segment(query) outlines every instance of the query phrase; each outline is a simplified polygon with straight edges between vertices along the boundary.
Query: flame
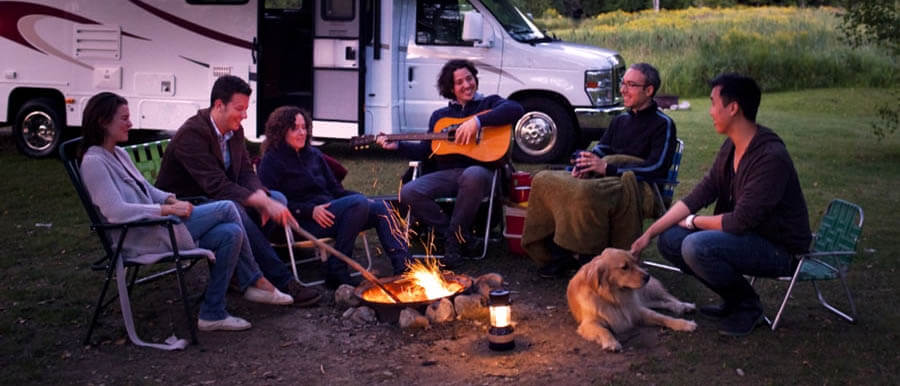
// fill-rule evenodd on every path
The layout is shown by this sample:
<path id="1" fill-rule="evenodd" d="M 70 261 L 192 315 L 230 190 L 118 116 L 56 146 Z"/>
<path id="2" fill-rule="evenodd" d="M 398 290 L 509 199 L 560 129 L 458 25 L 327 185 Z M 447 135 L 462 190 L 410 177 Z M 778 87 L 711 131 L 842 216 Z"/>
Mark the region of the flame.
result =
<path id="1" fill-rule="evenodd" d="M 463 289 L 463 284 L 458 282 L 445 280 L 438 261 L 432 258 L 413 261 L 407 265 L 407 272 L 396 281 L 384 284 L 404 303 L 420 302 L 434 300 L 455 294 Z M 392 299 L 377 287 L 368 290 L 363 293 L 363 298 L 368 301 L 376 303 L 395 303 Z"/>

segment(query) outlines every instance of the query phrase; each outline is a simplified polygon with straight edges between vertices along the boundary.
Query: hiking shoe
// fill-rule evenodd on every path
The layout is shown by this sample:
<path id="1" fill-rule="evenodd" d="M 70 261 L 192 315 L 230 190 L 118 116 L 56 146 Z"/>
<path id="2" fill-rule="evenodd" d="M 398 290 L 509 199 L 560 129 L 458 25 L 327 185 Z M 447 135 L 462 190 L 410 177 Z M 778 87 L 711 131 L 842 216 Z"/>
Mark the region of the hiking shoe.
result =
<path id="1" fill-rule="evenodd" d="M 198 324 L 197 326 L 200 331 L 214 331 L 218 330 L 231 331 L 239 331 L 248 329 L 252 327 L 251 323 L 241 318 L 230 315 L 223 319 L 212 321 L 202 319 L 198 319 Z"/>
<path id="2" fill-rule="evenodd" d="M 317 290 L 306 287 L 293 280 L 289 282 L 287 290 L 294 299 L 294 305 L 300 307 L 304 307 L 316 305 L 319 301 L 322 295 Z"/>
<path id="3" fill-rule="evenodd" d="M 440 261 L 443 266 L 448 269 L 456 269 L 464 263 L 464 259 L 461 253 L 461 246 L 459 242 L 455 237 L 451 237 L 450 239 L 446 240 L 445 245 L 444 254 Z"/>
<path id="4" fill-rule="evenodd" d="M 480 238 L 471 238 L 462 245 L 462 255 L 467 258 L 477 260 L 481 259 L 484 252 L 484 240 Z"/>
<path id="5" fill-rule="evenodd" d="M 362 283 L 363 279 L 359 276 L 353 276 L 347 275 L 343 277 L 336 275 L 326 275 L 325 284 L 326 288 L 331 290 L 335 290 L 343 284 L 346 284 L 353 287 L 358 287 Z"/>
<path id="6" fill-rule="evenodd" d="M 754 329 L 763 319 L 763 310 L 757 299 L 753 305 L 744 305 L 740 306 L 729 315 L 722 318 L 719 323 L 719 334 L 729 336 L 739 337 L 749 335 Z"/>
<path id="7" fill-rule="evenodd" d="M 699 307 L 698 311 L 700 315 L 708 319 L 714 320 L 718 320 L 724 318 L 728 316 L 733 312 L 735 307 L 727 303 L 722 303 L 720 304 L 703 306 Z"/>

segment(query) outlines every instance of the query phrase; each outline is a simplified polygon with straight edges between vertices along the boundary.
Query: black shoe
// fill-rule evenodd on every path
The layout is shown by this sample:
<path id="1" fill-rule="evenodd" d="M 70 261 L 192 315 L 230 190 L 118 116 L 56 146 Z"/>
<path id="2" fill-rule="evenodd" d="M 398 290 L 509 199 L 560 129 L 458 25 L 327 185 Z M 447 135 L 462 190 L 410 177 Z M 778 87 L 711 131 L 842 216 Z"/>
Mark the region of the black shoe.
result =
<path id="1" fill-rule="evenodd" d="M 729 315 L 723 318 L 719 323 L 719 328 L 718 332 L 722 335 L 739 337 L 749 335 L 754 329 L 763 319 L 763 310 L 758 300 L 747 303 L 743 303 Z"/>
<path id="2" fill-rule="evenodd" d="M 715 320 L 719 320 L 728 316 L 735 310 L 734 306 L 727 303 L 722 303 L 720 304 L 703 306 L 699 307 L 698 311 L 700 315 L 708 319 Z"/>
<path id="3" fill-rule="evenodd" d="M 298 307 L 308 307 L 316 305 L 321 298 L 321 294 L 315 289 L 305 287 L 302 285 L 294 281 L 290 281 L 286 293 L 292 296 L 294 300 L 294 305 Z"/>
<path id="4" fill-rule="evenodd" d="M 462 249 L 462 255 L 467 258 L 477 259 L 481 258 L 484 251 L 484 241 L 479 238 L 472 238 L 464 243 Z"/>
<path id="5" fill-rule="evenodd" d="M 458 253 L 450 252 L 446 252 L 440 260 L 440 263 L 447 269 L 454 269 L 458 268 L 464 264 L 466 260 Z"/>
<path id="6" fill-rule="evenodd" d="M 326 275 L 325 284 L 326 288 L 332 290 L 336 289 L 343 284 L 351 285 L 352 287 L 356 287 L 360 285 L 363 279 L 359 276 L 339 275 Z"/>
<path id="7" fill-rule="evenodd" d="M 553 279 L 567 277 L 569 273 L 572 269 L 580 267 L 580 264 L 571 257 L 558 257 L 557 259 L 550 262 L 538 269 L 538 275 L 542 278 L 549 279 Z"/>

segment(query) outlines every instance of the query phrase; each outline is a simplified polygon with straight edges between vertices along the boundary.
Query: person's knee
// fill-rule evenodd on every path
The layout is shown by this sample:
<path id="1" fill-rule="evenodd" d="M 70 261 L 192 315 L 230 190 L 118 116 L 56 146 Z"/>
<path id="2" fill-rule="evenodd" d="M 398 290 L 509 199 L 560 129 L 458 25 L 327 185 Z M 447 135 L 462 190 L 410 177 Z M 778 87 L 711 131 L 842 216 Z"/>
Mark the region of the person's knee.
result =
<path id="1" fill-rule="evenodd" d="M 716 247 L 712 242 L 709 232 L 695 232 L 684 238 L 681 247 L 681 252 L 684 259 L 687 264 L 693 266 L 703 265 L 712 258 L 716 258 Z"/>
<path id="2" fill-rule="evenodd" d="M 269 190 L 269 195 L 272 199 L 277 201 L 284 205 L 287 205 L 288 201 L 286 197 L 283 193 L 273 190 Z"/>
<path id="3" fill-rule="evenodd" d="M 413 183 L 408 183 L 403 186 L 400 191 L 400 202 L 407 203 L 407 204 L 427 198 L 427 196 L 423 190 L 419 189 L 417 185 Z"/>
<path id="4" fill-rule="evenodd" d="M 679 230 L 677 225 L 667 229 L 660 234 L 657 241 L 657 248 L 663 256 L 668 256 L 677 255 L 681 249 L 684 237 L 683 232 Z"/>

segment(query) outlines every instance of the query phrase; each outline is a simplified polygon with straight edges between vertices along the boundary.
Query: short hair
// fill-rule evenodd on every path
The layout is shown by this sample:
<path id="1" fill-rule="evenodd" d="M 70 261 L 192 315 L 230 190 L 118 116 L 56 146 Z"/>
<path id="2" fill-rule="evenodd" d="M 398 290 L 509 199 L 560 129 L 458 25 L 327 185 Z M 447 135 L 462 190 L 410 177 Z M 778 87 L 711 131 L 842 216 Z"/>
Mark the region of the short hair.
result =
<path id="1" fill-rule="evenodd" d="M 708 82 L 711 89 L 721 85 L 720 94 L 723 104 L 728 104 L 732 102 L 737 102 L 745 118 L 752 122 L 756 122 L 756 117 L 761 99 L 761 91 L 755 80 L 750 77 L 735 73 L 723 73 Z"/>
<path id="2" fill-rule="evenodd" d="M 629 68 L 637 71 L 641 73 L 646 79 L 647 84 L 653 86 L 653 92 L 651 98 L 657 93 L 661 85 L 661 81 L 659 73 L 657 69 L 648 63 L 641 62 L 632 64 Z"/>
<path id="3" fill-rule="evenodd" d="M 89 147 L 102 145 L 107 135 L 106 126 L 110 124 L 114 118 L 116 113 L 120 106 L 129 104 L 126 99 L 112 92 L 102 92 L 91 97 L 87 103 L 82 116 L 82 141 L 79 153 L 79 159 Z"/>
<path id="4" fill-rule="evenodd" d="M 456 100 L 456 96 L 454 93 L 454 72 L 459 69 L 465 68 L 469 70 L 469 71 L 475 79 L 476 87 L 478 86 L 478 71 L 475 66 L 471 61 L 462 59 L 449 60 L 442 68 L 437 83 L 437 87 L 439 92 L 442 97 L 452 100 Z"/>
<path id="5" fill-rule="evenodd" d="M 214 83 L 210 97 L 210 107 L 214 106 L 215 100 L 221 100 L 225 104 L 229 103 L 232 97 L 236 93 L 238 93 L 250 96 L 252 92 L 252 90 L 247 82 L 237 76 L 231 75 L 225 75 L 218 78 Z"/>
<path id="6" fill-rule="evenodd" d="M 299 113 L 305 121 L 307 134 L 306 139 L 305 146 L 310 146 L 312 135 L 312 121 L 309 113 L 305 110 L 295 106 L 282 106 L 275 109 L 269 116 L 265 124 L 265 135 L 266 137 L 261 146 L 261 153 L 263 154 L 270 149 L 275 150 L 285 142 L 286 133 L 294 128 L 296 117 Z"/>

